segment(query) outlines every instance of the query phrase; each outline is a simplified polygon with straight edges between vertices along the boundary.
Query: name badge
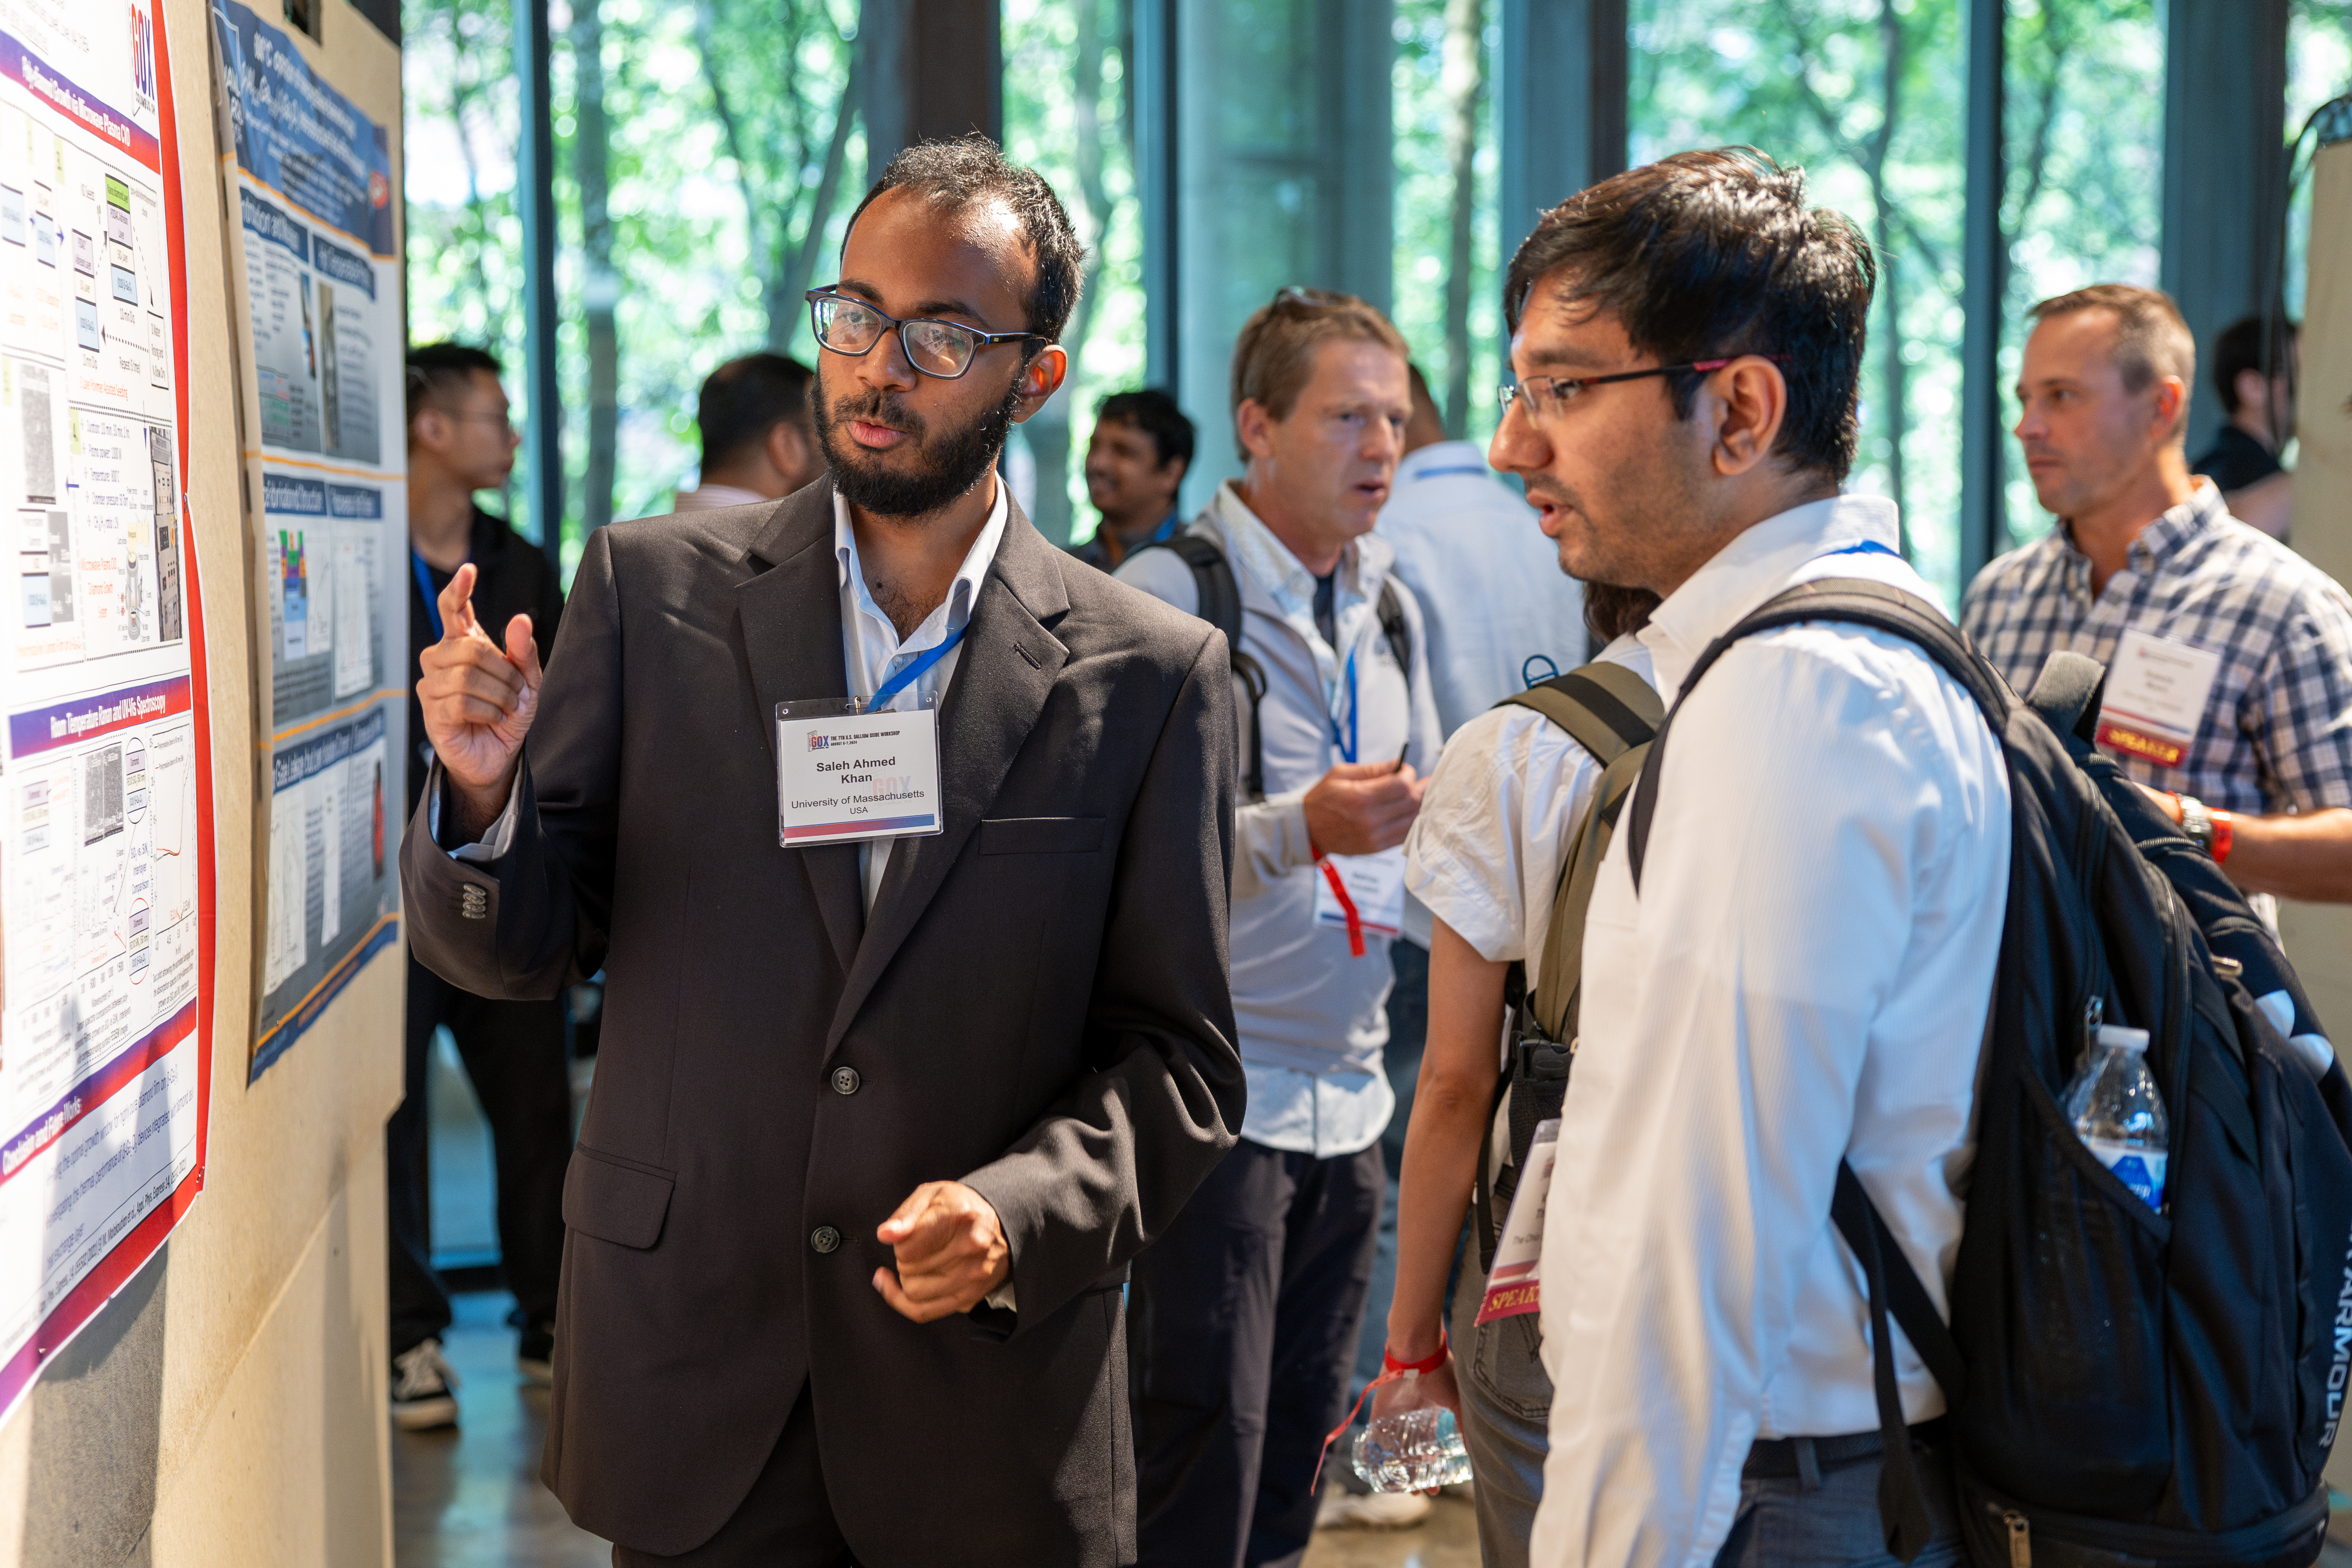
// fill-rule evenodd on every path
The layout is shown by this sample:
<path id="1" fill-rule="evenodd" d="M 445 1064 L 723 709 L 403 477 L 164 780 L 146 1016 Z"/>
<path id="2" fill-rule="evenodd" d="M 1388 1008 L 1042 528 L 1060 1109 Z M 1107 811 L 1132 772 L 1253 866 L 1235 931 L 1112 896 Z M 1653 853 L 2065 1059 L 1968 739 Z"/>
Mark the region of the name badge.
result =
<path id="1" fill-rule="evenodd" d="M 834 698 L 781 702 L 775 708 L 780 841 L 786 847 L 939 834 L 944 831 L 937 708 L 931 700 L 911 709 L 869 712 L 858 700 Z"/>
<path id="2" fill-rule="evenodd" d="M 2096 742 L 2113 751 L 2166 767 L 2180 766 L 2201 725 L 2207 701 L 2221 664 L 2219 654 L 2129 629 L 2122 633 L 2115 660 L 2109 668 L 2096 736 Z"/>
<path id="3" fill-rule="evenodd" d="M 1314 917 L 1318 924 L 1349 929 L 1353 952 L 1361 956 L 1361 932 L 1368 931 L 1392 938 L 1400 933 L 1403 910 L 1405 870 L 1404 849 L 1401 847 L 1364 856 L 1327 856 L 1318 866 Z"/>
<path id="4" fill-rule="evenodd" d="M 1560 1121 L 1555 1117 L 1538 1123 L 1496 1249 L 1492 1272 L 1473 1324 L 1483 1325 L 1498 1319 L 1538 1311 L 1540 1305 L 1539 1266 L 1549 1187 L 1555 1167 Z"/>

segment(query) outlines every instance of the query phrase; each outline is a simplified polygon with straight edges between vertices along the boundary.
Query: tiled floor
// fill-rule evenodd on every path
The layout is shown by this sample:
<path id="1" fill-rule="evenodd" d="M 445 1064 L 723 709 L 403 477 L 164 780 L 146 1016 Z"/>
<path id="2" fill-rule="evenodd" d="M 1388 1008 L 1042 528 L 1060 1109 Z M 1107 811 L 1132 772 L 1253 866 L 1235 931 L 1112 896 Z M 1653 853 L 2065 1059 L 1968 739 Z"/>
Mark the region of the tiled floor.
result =
<path id="1" fill-rule="evenodd" d="M 520 1386 L 513 1370 L 514 1332 L 503 1323 L 512 1300 L 503 1295 L 474 1294 L 457 1298 L 457 1320 L 445 1347 L 460 1377 L 461 1426 L 454 1431 L 394 1434 L 394 1549 L 396 1568 L 603 1568 L 611 1562 L 607 1544 L 573 1526 L 537 1477 L 547 1405 L 545 1392 Z M 1476 1568 L 1475 1527 L 1467 1504 L 1441 1498 L 1427 1523 L 1408 1531 L 1323 1531 L 1307 1556 L 1307 1568 Z"/>

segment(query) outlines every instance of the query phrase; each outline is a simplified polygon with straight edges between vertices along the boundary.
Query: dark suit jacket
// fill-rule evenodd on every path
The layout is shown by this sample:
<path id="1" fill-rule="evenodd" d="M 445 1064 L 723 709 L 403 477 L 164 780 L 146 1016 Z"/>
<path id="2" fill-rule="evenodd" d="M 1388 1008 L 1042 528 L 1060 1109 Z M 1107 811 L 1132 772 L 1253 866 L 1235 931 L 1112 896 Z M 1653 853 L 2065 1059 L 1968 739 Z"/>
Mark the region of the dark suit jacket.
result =
<path id="1" fill-rule="evenodd" d="M 505 626 L 515 614 L 529 614 L 533 619 L 533 638 L 543 663 L 554 643 L 563 602 L 560 583 L 544 552 L 514 532 L 506 521 L 476 507 L 469 536 L 469 557 L 478 569 L 471 601 L 478 619 L 492 638 L 503 644 Z M 423 744 L 425 733 L 415 688 L 421 675 L 421 652 L 437 639 L 422 589 L 415 582 L 412 563 L 409 594 L 411 644 L 406 811 L 413 815 L 417 809 L 427 770 Z"/>
<path id="2" fill-rule="evenodd" d="M 1225 948 L 1235 733 L 1222 635 L 1063 556 L 1015 509 L 979 597 L 941 716 L 946 832 L 896 841 L 870 921 L 862 918 L 856 847 L 779 847 L 772 713 L 779 700 L 846 695 L 829 482 L 780 502 L 615 524 L 590 539 L 525 753 L 514 841 L 495 865 L 453 861 L 415 822 L 403 858 L 413 944 L 426 966 L 485 995 L 541 996 L 604 965 L 609 979 L 596 1084 L 565 1188 L 566 1244 L 544 1477 L 581 1525 L 637 1549 L 675 1555 L 707 1540 L 743 1500 L 805 1384 L 834 1512 L 867 1568 L 1131 1563 L 1134 1506 L 1119 1289 L 1129 1259 L 1161 1231 L 1233 1142 L 1244 1110 Z M 993 1204 L 1011 1243 L 1016 1304 L 919 1327 L 892 1312 L 868 1281 L 892 1257 L 873 1231 L 921 1181 L 961 1179 Z"/>

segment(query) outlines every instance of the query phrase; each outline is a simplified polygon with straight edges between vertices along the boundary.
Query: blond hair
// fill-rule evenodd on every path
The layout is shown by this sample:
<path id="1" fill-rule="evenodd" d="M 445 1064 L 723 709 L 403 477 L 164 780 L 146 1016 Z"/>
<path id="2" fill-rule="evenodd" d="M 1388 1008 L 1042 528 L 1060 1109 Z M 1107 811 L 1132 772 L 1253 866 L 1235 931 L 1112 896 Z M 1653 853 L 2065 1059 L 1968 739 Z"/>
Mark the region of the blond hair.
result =
<path id="1" fill-rule="evenodd" d="M 1231 405 L 1236 419 L 1243 403 L 1255 400 L 1276 423 L 1287 417 L 1313 374 L 1315 353 L 1327 341 L 1366 341 L 1382 345 L 1409 364 L 1410 352 L 1401 333 L 1380 310 L 1354 295 L 1318 289 L 1286 288 L 1247 321 L 1236 340 L 1232 367 Z"/>
<path id="2" fill-rule="evenodd" d="M 2161 377 L 2179 377 L 2183 388 L 2182 402 L 2168 439 L 2175 444 L 2185 443 L 2189 396 L 2195 381 L 2197 357 L 2194 337 L 2172 299 L 2160 289 L 2121 284 L 2097 284 L 2044 300 L 2031 307 L 2028 317 L 2037 326 L 2051 319 L 2091 310 L 2105 310 L 2116 315 L 2118 327 L 2108 354 L 2128 393 L 2139 395 Z"/>

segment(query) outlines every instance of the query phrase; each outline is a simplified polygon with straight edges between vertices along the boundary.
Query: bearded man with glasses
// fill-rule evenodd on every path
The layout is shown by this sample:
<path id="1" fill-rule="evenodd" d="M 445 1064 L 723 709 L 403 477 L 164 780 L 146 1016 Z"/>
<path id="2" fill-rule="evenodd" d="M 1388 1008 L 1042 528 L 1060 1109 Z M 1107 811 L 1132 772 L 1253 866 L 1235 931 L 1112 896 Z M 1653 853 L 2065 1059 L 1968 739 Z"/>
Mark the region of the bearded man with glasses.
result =
<path id="1" fill-rule="evenodd" d="M 442 596 L 450 632 L 425 658 L 424 723 L 438 758 L 403 861 L 416 952 L 437 973 L 486 994 L 545 995 L 603 965 L 608 990 L 597 1083 L 564 1194 L 569 1237 L 544 1476 L 578 1523 L 616 1542 L 615 1564 L 1111 1564 L 1133 1561 L 1135 1509 L 1120 1299 L 1129 1259 L 1159 1235 L 1234 1141 L 1244 1095 L 1226 972 L 1226 891 L 1235 772 L 1227 651 L 1218 633 L 1072 561 L 1030 526 L 996 471 L 1005 436 L 1058 389 L 1083 251 L 1050 187 L 977 137 L 901 153 L 851 219 L 839 281 L 810 295 L 819 352 L 814 417 L 832 474 L 783 500 L 613 525 L 589 540 L 545 685 L 522 618 L 486 632 L 468 611 L 467 568 Z M 866 748 L 881 775 L 841 771 Z"/>

